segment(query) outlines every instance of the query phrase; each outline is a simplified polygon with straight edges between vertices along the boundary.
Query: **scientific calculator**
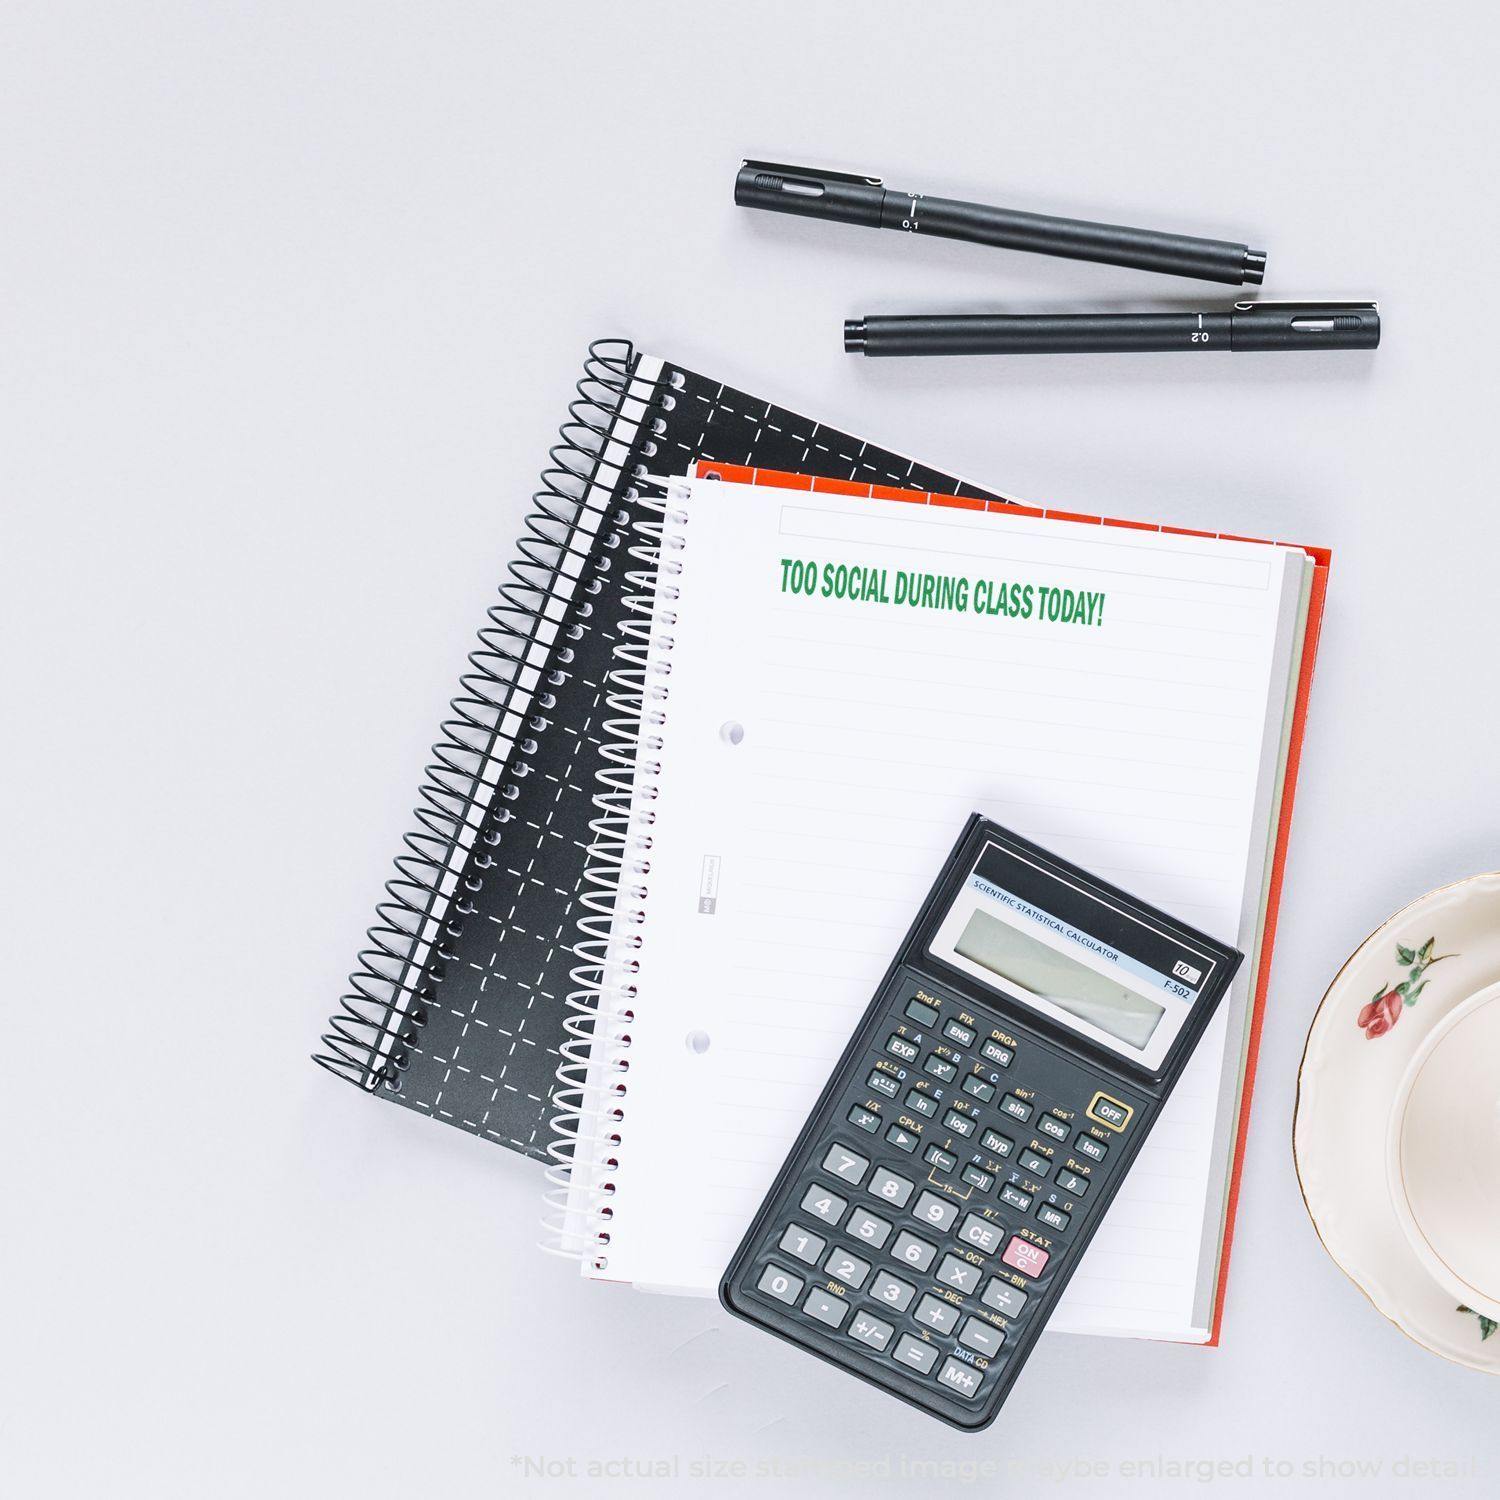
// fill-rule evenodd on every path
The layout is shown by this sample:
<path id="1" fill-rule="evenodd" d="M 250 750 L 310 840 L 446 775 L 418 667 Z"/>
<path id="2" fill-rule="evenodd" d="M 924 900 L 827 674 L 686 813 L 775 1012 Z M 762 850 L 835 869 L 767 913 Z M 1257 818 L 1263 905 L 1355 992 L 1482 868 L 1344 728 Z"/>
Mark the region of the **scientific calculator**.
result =
<path id="1" fill-rule="evenodd" d="M 1240 954 L 975 814 L 954 848 L 723 1278 L 720 1300 L 733 1312 L 960 1428 L 980 1429 L 993 1420 L 1242 959 Z"/>

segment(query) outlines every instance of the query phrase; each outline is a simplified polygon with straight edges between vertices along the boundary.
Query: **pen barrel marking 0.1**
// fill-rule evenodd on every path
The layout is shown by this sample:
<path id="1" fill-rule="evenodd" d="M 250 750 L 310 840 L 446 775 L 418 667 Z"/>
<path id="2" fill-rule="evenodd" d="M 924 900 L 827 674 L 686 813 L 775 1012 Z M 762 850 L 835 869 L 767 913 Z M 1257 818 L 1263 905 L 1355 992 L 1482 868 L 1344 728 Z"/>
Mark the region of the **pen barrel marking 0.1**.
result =
<path id="1" fill-rule="evenodd" d="M 1261 282 L 1265 256 L 1240 244 L 1117 225 L 1077 220 L 922 195 L 920 223 L 912 207 L 918 196 L 887 191 L 882 208 L 881 227 L 907 228 L 926 235 L 958 239 L 1018 251 L 1107 264 L 1234 285 Z"/>
<path id="2" fill-rule="evenodd" d="M 1120 225 L 1084 221 L 888 189 L 880 178 L 746 159 L 735 178 L 735 201 L 742 206 L 833 221 L 957 239 L 1020 251 L 1121 266 L 1236 285 L 1262 283 L 1267 255 L 1246 245 Z"/>

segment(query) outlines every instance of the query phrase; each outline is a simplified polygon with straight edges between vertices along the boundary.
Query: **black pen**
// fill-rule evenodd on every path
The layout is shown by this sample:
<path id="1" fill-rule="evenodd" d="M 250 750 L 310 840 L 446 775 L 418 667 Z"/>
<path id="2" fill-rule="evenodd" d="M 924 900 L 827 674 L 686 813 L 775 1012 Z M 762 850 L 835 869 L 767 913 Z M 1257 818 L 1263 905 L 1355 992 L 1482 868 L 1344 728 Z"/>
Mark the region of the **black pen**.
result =
<path id="1" fill-rule="evenodd" d="M 881 179 L 746 159 L 735 178 L 735 202 L 740 205 L 843 222 L 964 240 L 1022 251 L 1159 272 L 1236 285 L 1262 283 L 1267 255 L 1241 244 L 1057 217 L 886 189 Z"/>
<path id="2" fill-rule="evenodd" d="M 1352 350 L 1377 348 L 1380 340 L 1380 318 L 1375 302 L 1266 302 L 1237 302 L 1230 310 L 1109 314 L 950 315 L 875 316 L 844 323 L 844 349 L 874 357 L 899 356 L 1184 351 Z"/>

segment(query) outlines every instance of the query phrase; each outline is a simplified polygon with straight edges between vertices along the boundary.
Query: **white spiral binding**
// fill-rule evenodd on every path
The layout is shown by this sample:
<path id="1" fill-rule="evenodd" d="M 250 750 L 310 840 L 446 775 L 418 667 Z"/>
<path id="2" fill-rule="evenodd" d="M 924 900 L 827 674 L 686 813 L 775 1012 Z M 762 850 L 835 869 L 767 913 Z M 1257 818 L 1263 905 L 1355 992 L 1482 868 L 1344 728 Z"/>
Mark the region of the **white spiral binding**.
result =
<path id="1" fill-rule="evenodd" d="M 572 983 L 554 1100 L 542 1249 L 571 1259 L 591 1258 L 594 1270 L 607 1270 L 613 1197 L 626 1118 L 633 1004 L 643 963 L 654 811 L 634 804 L 655 800 L 669 691 L 670 655 L 681 558 L 661 555 L 683 547 L 681 532 L 664 534 L 667 520 L 685 525 L 687 489 L 680 480 L 658 479 L 637 466 L 635 480 L 663 487 L 664 497 L 642 496 L 638 503 L 649 513 L 636 523 L 627 553 L 637 565 L 625 573 L 625 615 L 606 682 L 605 709 L 590 850 L 584 871 Z"/>

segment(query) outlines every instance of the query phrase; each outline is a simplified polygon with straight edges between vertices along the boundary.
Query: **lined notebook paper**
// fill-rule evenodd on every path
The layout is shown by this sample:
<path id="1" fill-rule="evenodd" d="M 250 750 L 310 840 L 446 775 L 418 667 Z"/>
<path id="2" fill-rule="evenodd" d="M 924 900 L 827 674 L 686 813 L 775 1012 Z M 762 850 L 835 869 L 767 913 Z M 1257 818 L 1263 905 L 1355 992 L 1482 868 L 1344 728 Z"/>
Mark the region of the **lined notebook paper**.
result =
<path id="1" fill-rule="evenodd" d="M 637 812 L 655 814 L 607 1255 L 588 1274 L 709 1295 L 967 815 L 980 810 L 1222 939 L 1254 949 L 1276 815 L 1278 775 L 1311 563 L 1302 550 L 1003 512 L 694 480 L 669 501 L 668 544 L 677 596 L 654 628 L 650 668 L 667 671 L 670 698 L 654 768 L 636 782 Z M 1247 975 L 1236 1004 L 1221 1009 L 1078 1271 L 1052 1328 L 1178 1338 L 1208 1338 L 1235 1100 L 1244 1047 Z"/>

